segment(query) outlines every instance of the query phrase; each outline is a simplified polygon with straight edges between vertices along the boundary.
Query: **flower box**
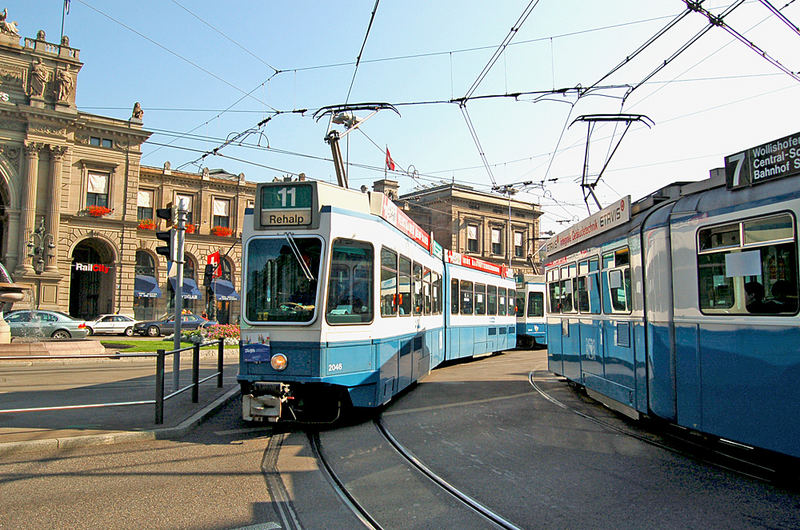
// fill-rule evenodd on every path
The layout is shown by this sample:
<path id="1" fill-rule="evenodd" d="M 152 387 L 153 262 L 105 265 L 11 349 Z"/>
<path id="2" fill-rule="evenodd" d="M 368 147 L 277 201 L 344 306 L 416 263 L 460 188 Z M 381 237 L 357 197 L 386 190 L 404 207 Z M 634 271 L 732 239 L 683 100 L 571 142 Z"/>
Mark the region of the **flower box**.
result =
<path id="1" fill-rule="evenodd" d="M 197 226 L 193 224 L 189 223 L 188 222 L 185 226 L 186 233 L 191 234 L 195 233 L 196 229 L 197 231 Z"/>
<path id="2" fill-rule="evenodd" d="M 101 217 L 108 214 L 113 210 L 106 207 L 93 205 L 87 207 L 87 211 L 90 216 L 97 217 Z"/>
<path id="3" fill-rule="evenodd" d="M 214 235 L 224 237 L 231 236 L 233 232 L 231 228 L 227 227 L 219 226 L 214 226 L 211 230 Z"/>
<path id="4" fill-rule="evenodd" d="M 156 225 L 153 219 L 144 219 L 139 222 L 138 227 L 140 229 L 150 230 L 154 230 Z"/>

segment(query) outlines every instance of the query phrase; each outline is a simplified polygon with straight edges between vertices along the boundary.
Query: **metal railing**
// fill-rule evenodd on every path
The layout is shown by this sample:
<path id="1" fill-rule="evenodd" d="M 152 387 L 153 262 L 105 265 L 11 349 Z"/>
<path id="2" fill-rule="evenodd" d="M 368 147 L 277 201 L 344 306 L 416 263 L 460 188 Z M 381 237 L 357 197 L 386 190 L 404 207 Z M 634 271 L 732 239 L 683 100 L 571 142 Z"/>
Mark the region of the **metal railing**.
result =
<path id="1" fill-rule="evenodd" d="M 154 353 L 119 353 L 115 354 L 71 355 L 21 356 L 1 356 L 0 360 L 72 359 L 111 358 L 115 359 L 126 358 L 156 358 L 155 389 L 155 399 L 123 402 L 97 403 L 78 405 L 9 409 L 0 409 L 0 414 L 9 413 L 35 412 L 137 405 L 144 405 L 151 404 L 155 405 L 155 424 L 163 424 L 164 402 L 190 389 L 192 390 L 192 403 L 199 403 L 199 384 L 217 377 L 217 388 L 223 387 L 224 349 L 224 338 L 219 340 L 201 343 L 170 351 L 159 349 Z M 192 378 L 191 383 L 166 395 L 164 389 L 165 358 L 170 355 L 175 355 L 192 349 Z M 199 378 L 199 369 L 200 347 L 209 345 L 218 344 L 217 371 L 202 379 Z"/>

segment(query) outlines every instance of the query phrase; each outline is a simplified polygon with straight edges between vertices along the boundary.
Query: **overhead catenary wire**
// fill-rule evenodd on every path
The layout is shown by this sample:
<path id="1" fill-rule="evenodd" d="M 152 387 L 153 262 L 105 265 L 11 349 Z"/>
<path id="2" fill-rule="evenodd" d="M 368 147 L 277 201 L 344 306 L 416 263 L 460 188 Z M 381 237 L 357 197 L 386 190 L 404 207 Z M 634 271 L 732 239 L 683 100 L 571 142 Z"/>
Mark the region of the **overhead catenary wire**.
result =
<path id="1" fill-rule="evenodd" d="M 722 15 L 718 17 L 701 7 L 699 3 L 691 2 L 691 0 L 684 0 L 692 9 L 705 16 L 709 21 L 709 25 L 719 27 L 723 29 L 735 38 L 747 46 L 768 62 L 794 79 L 800 82 L 800 76 L 786 67 L 776 59 L 772 57 L 754 43 L 732 28 L 724 22 L 723 17 L 733 9 L 745 1 L 741 0 L 737 2 Z"/>
<path id="2" fill-rule="evenodd" d="M 375 4 L 371 13 L 370 18 L 362 44 L 356 59 L 355 66 L 345 101 L 345 103 L 348 103 L 355 80 L 366 44 L 378 7 L 380 0 L 375 0 Z"/>

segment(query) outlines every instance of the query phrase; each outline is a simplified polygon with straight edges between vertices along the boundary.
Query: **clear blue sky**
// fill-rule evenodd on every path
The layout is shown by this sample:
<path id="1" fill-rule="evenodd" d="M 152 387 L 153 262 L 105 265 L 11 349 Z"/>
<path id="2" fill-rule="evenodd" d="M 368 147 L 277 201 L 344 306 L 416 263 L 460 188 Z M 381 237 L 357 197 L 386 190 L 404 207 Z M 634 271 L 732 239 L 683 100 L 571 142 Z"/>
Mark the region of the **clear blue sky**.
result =
<path id="1" fill-rule="evenodd" d="M 404 192 L 448 180 L 488 191 L 494 184 L 547 181 L 518 193 L 517 198 L 540 203 L 545 213 L 541 229 L 561 231 L 565 222 L 587 216 L 579 184 L 584 158 L 586 124 L 566 125 L 579 115 L 622 112 L 644 114 L 656 123 L 651 129 L 634 123 L 612 159 L 596 192 L 603 206 L 629 193 L 634 200 L 675 180 L 701 180 L 729 154 L 800 130 L 800 84 L 719 28 L 713 28 L 646 83 L 632 91 L 621 108 L 625 88 L 606 88 L 578 100 L 572 96 L 473 99 L 466 107 L 493 175 L 484 168 L 460 108 L 453 104 L 404 105 L 463 97 L 530 2 L 526 1 L 380 1 L 357 72 L 354 64 L 366 34 L 375 0 L 351 0 L 346 2 L 159 0 L 128 1 L 72 0 L 64 31 L 84 64 L 77 83 L 77 104 L 81 111 L 128 119 L 134 102 L 142 102 L 145 128 L 155 133 L 143 148 L 143 164 L 159 167 L 168 159 L 172 166 L 195 172 L 202 166 L 244 173 L 248 181 L 267 181 L 280 174 L 304 172 L 314 179 L 336 181 L 329 148 L 323 141 L 328 121 L 311 119 L 314 109 L 344 103 L 353 80 L 349 102 L 389 102 L 398 105 L 401 115 L 382 110 L 341 145 L 348 158 L 351 188 L 383 178 L 384 148 L 388 146 L 400 170 L 417 169 L 417 179 L 401 171 L 392 174 Z M 540 0 L 472 96 L 481 96 L 591 86 L 686 8 L 680 0 Z M 800 71 L 799 36 L 759 2 L 747 1 L 724 21 L 792 71 Z M 640 55 L 603 81 L 602 85 L 636 85 L 707 24 L 703 15 L 691 13 Z M 59 42 L 63 0 L 5 0 L 9 20 L 17 21 L 22 37 L 33 37 L 43 28 L 49 42 Z M 596 176 L 621 129 L 599 124 L 593 132 L 589 173 Z M 210 156 L 192 163 L 226 139 L 253 127 L 255 132 L 242 140 L 250 146 L 231 145 L 219 151 L 230 158 Z M 793 24 L 800 24 L 800 1 L 774 3 Z M 707 0 L 704 6 L 718 14 L 731 2 Z M 272 119 L 260 129 L 257 124 L 271 115 Z M 304 114 L 287 112 L 307 108 Z"/>

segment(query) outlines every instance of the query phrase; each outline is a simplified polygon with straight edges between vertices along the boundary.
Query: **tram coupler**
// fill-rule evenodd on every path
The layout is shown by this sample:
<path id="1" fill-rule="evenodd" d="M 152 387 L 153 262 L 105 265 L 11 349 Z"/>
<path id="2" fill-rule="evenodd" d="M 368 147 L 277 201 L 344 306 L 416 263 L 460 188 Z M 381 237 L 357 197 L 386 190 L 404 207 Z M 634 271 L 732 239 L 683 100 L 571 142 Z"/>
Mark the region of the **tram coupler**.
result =
<path id="1" fill-rule="evenodd" d="M 261 421 L 276 422 L 280 419 L 282 410 L 282 404 L 288 399 L 289 389 L 289 385 L 284 383 L 256 382 L 251 387 L 251 392 L 242 396 L 242 412 L 244 421 Z"/>

